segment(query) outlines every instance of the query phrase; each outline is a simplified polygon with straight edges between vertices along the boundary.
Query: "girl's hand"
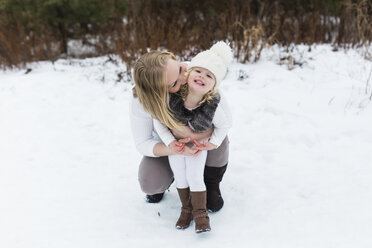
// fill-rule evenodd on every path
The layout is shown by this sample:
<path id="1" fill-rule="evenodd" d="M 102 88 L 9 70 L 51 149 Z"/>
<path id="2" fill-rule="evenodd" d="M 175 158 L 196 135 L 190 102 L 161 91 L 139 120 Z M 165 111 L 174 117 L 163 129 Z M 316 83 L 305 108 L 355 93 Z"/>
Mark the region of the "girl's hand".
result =
<path id="1" fill-rule="evenodd" d="M 169 148 L 174 152 L 177 154 L 182 154 L 184 151 L 185 147 L 185 143 L 180 142 L 176 140 L 172 141 L 169 145 Z"/>
<path id="2" fill-rule="evenodd" d="M 200 143 L 196 140 L 193 141 L 195 145 L 195 149 L 200 150 L 212 150 L 217 148 L 217 146 L 209 142 L 205 141 L 202 143 Z"/>
<path id="3" fill-rule="evenodd" d="M 202 150 L 194 149 L 193 149 L 187 146 L 185 146 L 182 155 L 187 156 L 197 156 L 201 151 Z"/>
<path id="4" fill-rule="evenodd" d="M 171 147 L 172 143 L 175 143 L 176 148 L 181 146 L 180 144 L 183 144 L 182 145 L 182 149 L 179 149 L 179 152 L 175 152 L 178 154 L 181 154 L 185 156 L 197 156 L 201 151 L 202 150 L 194 149 L 193 149 L 186 145 L 186 143 L 188 143 L 192 140 L 190 138 L 186 138 L 178 140 L 178 144 L 179 143 L 177 146 L 175 141 L 173 141 L 170 145 Z"/>

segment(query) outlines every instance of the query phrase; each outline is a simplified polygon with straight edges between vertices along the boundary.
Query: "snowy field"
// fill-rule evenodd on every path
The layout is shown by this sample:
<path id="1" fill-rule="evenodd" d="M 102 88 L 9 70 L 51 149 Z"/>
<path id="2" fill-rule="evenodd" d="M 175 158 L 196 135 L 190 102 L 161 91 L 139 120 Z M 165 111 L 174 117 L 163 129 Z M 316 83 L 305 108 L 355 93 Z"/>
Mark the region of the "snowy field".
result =
<path id="1" fill-rule="evenodd" d="M 28 64 L 31 72 L 25 74 L 25 70 L 0 71 L 0 248 L 68 248 L 179 247 L 324 248 L 372 248 L 372 106 L 370 98 L 372 91 L 372 62 L 365 60 L 356 50 L 332 52 L 330 45 L 312 47 L 311 52 L 300 46 L 293 51 L 292 57 L 303 65 L 290 66 L 278 58 L 288 56 L 277 48 L 266 50 L 257 64 L 233 64 L 220 88 L 229 99 L 235 124 L 229 134 L 231 147 L 229 164 L 222 186 L 225 205 L 221 212 L 210 214 L 212 231 L 201 235 L 194 234 L 194 226 L 182 231 L 173 228 L 181 209 L 177 194 L 173 184 L 160 204 L 147 204 L 137 181 L 138 164 L 141 157 L 133 145 L 129 124 L 130 83 L 116 83 L 117 75 L 125 66 L 107 62 L 107 57 L 79 60 L 59 60 L 53 64 L 48 62 Z"/>

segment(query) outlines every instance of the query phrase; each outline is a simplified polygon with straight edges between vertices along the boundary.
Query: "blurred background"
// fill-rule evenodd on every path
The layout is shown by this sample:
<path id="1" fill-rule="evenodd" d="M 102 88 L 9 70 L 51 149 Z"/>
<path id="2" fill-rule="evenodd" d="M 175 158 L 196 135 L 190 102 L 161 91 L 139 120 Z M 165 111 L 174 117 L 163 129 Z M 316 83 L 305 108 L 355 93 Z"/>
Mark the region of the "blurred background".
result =
<path id="1" fill-rule="evenodd" d="M 242 63 L 258 61 L 263 48 L 276 44 L 291 49 L 292 45 L 298 44 L 331 43 L 335 49 L 364 46 L 369 46 L 372 39 L 372 0 L 233 0 L 229 1 L 211 0 L 40 0 L 0 0 L 0 68 L 21 67 L 27 62 L 43 60 L 55 61 L 59 58 L 72 57 L 82 58 L 106 55 L 118 55 L 130 69 L 137 57 L 150 49 L 163 49 L 171 51 L 180 59 L 189 59 L 201 50 L 209 48 L 214 41 L 221 40 L 231 41 L 237 60 Z M 366 49 L 365 57 L 371 57 L 370 50 Z"/>

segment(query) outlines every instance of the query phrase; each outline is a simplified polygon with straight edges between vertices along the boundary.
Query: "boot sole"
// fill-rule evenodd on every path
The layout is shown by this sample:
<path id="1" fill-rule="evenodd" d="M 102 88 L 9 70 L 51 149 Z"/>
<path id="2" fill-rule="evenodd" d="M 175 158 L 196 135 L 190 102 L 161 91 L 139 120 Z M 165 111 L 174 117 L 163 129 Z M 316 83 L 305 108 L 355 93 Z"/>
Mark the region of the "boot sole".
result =
<path id="1" fill-rule="evenodd" d="M 178 226 L 176 226 L 176 229 L 181 230 L 187 229 L 190 225 L 184 227 Z"/>
<path id="2" fill-rule="evenodd" d="M 190 223 L 188 226 L 181 227 L 183 226 L 176 226 L 175 225 L 176 229 L 181 230 L 186 229 L 191 226 L 191 225 L 193 221 L 192 219 Z"/>
<path id="3" fill-rule="evenodd" d="M 202 230 L 196 230 L 194 231 L 198 234 L 208 232 L 212 230 L 210 229 L 204 229 Z"/>

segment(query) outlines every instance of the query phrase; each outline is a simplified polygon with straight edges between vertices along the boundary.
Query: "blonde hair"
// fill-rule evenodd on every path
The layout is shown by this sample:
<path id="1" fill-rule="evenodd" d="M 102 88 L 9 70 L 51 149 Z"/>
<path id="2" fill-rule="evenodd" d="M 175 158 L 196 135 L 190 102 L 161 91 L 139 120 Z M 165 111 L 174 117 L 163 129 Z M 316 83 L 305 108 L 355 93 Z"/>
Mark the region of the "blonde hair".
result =
<path id="1" fill-rule="evenodd" d="M 207 102 L 209 103 L 217 94 L 218 93 L 216 87 L 217 83 L 215 78 L 215 84 L 211 90 L 205 94 L 201 100 L 198 104 L 199 105 L 200 105 L 205 102 Z M 189 92 L 188 83 L 182 85 L 180 91 L 181 98 L 185 101 L 187 96 Z M 188 82 L 189 77 L 190 73 L 195 67 L 188 69 L 188 70 L 186 74 L 186 82 Z"/>
<path id="2" fill-rule="evenodd" d="M 134 77 L 135 85 L 133 91 L 133 96 L 138 98 L 144 108 L 151 116 L 170 128 L 179 128 L 181 125 L 174 117 L 169 108 L 169 96 L 168 87 L 165 70 L 166 65 L 169 59 L 177 60 L 175 56 L 170 52 L 152 51 L 142 56 L 134 65 Z"/>

